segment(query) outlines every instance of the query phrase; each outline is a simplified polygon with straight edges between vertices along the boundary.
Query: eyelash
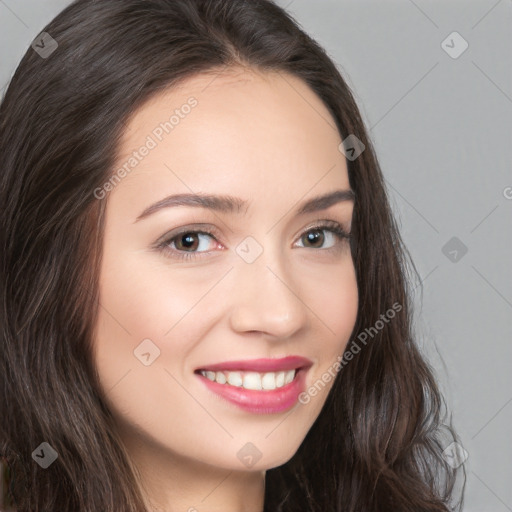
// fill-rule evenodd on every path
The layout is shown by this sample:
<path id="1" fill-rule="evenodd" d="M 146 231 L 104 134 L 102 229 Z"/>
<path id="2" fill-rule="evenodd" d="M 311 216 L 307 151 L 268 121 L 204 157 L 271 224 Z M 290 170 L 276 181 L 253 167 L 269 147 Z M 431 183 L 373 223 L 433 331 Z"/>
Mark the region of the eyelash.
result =
<path id="1" fill-rule="evenodd" d="M 169 244 L 185 234 L 201 234 L 210 236 L 217 241 L 214 230 L 184 229 L 179 232 L 174 234 L 170 237 L 166 237 L 162 242 L 156 244 L 156 249 L 164 253 L 165 256 L 170 258 L 187 260 L 196 258 L 203 254 L 207 254 L 211 251 L 181 251 L 169 248 Z M 339 241 L 338 244 L 326 249 L 317 249 L 323 251 L 328 251 L 332 252 L 339 249 L 339 245 L 348 240 L 352 237 L 351 233 L 347 233 L 338 222 L 330 221 L 321 221 L 322 223 L 309 228 L 301 234 L 300 238 L 312 231 L 329 231 L 336 235 Z"/>

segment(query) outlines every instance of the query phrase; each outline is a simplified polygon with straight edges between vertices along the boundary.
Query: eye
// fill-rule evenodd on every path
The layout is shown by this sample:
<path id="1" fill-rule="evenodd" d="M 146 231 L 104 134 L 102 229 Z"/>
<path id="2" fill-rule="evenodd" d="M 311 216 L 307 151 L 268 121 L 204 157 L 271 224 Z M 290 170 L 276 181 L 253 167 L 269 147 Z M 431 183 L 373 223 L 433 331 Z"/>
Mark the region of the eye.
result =
<path id="1" fill-rule="evenodd" d="M 172 233 L 164 237 L 161 241 L 156 243 L 154 247 L 168 257 L 176 259 L 189 259 L 200 258 L 203 253 L 208 253 L 221 246 L 216 237 L 216 233 L 207 228 L 201 230 L 189 228 L 185 228 L 176 233 Z M 344 242 L 351 238 L 351 234 L 346 232 L 338 222 L 332 221 L 324 221 L 319 225 L 313 226 L 303 233 L 299 239 L 304 245 L 297 246 L 308 249 L 317 249 L 335 251 L 341 248 Z M 212 244 L 212 240 L 217 243 Z"/>
<path id="2" fill-rule="evenodd" d="M 213 234 L 207 231 L 187 230 L 188 231 L 183 231 L 169 238 L 166 238 L 159 246 L 159 248 L 166 252 L 170 253 L 179 258 L 187 258 L 194 257 L 195 252 L 196 253 L 208 252 L 209 248 L 208 239 L 216 240 Z"/>
<path id="3" fill-rule="evenodd" d="M 351 235 L 344 230 L 339 223 L 331 221 L 324 221 L 324 223 L 310 228 L 301 236 L 300 240 L 306 243 L 301 247 L 317 249 L 329 249 L 333 248 L 344 240 L 349 239 Z M 327 247 L 321 247 L 326 243 L 327 243 Z M 323 234 L 327 232 L 327 236 Z"/>

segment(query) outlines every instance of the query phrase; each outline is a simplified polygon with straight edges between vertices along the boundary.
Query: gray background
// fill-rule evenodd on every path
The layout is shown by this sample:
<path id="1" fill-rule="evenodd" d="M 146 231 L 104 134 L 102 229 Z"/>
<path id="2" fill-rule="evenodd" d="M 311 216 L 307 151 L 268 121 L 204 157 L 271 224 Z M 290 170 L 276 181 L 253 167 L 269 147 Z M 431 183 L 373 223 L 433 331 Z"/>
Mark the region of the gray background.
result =
<path id="1" fill-rule="evenodd" d="M 468 477 L 465 512 L 512 512 L 512 446 L 510 430 L 512 423 L 512 273 L 510 269 L 512 244 L 512 182 L 512 0 L 450 1 L 405 0 L 389 1 L 359 0 L 279 0 L 307 31 L 323 45 L 339 67 L 354 92 L 374 142 L 402 233 L 423 281 L 423 297 L 416 288 L 416 326 L 420 345 L 436 370 L 463 445 L 469 456 L 466 463 Z M 0 87 L 2 91 L 29 44 L 53 16 L 71 2 L 66 0 L 0 0 Z M 455 30 L 470 44 L 467 50 L 454 60 L 443 50 L 441 43 Z M 455 263 L 442 253 L 444 245 L 454 236 L 469 250 L 461 257 L 460 247 L 445 248 L 458 251 Z M 458 50 L 459 42 L 448 42 Z"/>

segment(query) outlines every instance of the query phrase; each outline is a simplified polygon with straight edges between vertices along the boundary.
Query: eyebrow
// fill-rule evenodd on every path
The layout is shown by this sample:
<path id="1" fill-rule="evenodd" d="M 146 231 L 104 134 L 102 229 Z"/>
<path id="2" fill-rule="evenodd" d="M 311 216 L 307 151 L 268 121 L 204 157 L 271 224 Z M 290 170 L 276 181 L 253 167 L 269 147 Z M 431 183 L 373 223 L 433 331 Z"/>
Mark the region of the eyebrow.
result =
<path id="1" fill-rule="evenodd" d="M 219 212 L 228 213 L 240 213 L 243 207 L 247 208 L 249 202 L 236 197 L 225 195 L 194 194 L 185 193 L 168 196 L 146 208 L 137 218 L 134 223 L 147 217 L 165 208 L 170 208 L 180 206 L 199 207 Z M 301 215 L 326 209 L 335 204 L 347 201 L 354 201 L 355 195 L 351 189 L 340 189 L 326 194 L 315 197 L 305 202 L 297 209 L 296 214 Z"/>

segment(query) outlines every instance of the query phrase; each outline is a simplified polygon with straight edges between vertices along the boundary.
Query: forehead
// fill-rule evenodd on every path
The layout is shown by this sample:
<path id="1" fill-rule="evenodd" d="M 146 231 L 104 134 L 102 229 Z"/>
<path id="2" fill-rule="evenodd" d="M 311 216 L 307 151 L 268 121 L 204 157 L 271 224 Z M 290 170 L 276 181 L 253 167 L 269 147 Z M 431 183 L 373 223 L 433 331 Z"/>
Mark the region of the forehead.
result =
<path id="1" fill-rule="evenodd" d="M 319 97 L 300 78 L 281 72 L 265 72 L 244 68 L 235 68 L 227 70 L 214 70 L 194 76 L 154 96 L 135 112 L 126 124 L 126 129 L 121 140 L 116 167 L 124 166 L 128 172 L 116 189 L 146 192 L 153 197 L 177 188 L 187 192 L 200 190 L 215 191 L 227 190 L 247 196 L 249 189 L 254 194 L 261 193 L 302 195 L 321 181 L 323 191 L 333 186 L 348 188 L 348 177 L 345 159 L 338 147 L 341 140 L 333 118 Z M 133 154 L 145 146 L 151 148 L 135 161 Z"/>

